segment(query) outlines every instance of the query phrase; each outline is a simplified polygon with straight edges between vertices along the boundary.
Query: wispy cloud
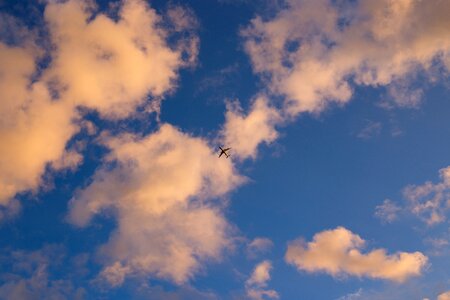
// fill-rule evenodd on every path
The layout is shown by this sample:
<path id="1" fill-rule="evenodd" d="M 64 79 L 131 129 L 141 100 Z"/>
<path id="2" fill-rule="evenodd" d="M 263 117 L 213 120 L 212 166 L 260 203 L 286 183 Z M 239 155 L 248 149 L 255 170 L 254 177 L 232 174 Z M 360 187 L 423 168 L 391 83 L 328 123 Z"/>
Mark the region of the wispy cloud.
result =
<path id="1" fill-rule="evenodd" d="M 440 223 L 446 220 L 446 214 L 450 206 L 450 200 L 448 200 L 450 191 L 450 167 L 447 167 L 440 170 L 439 171 L 441 182 L 435 184 L 429 181 L 428 181 L 421 185 L 409 185 L 403 190 L 403 194 L 408 203 L 407 204 L 408 209 L 414 214 L 416 215 L 429 225 Z"/>
<path id="2" fill-rule="evenodd" d="M 273 243 L 270 239 L 266 238 L 259 237 L 254 239 L 249 243 L 247 244 L 246 249 L 247 254 L 250 258 L 254 258 L 258 256 L 259 255 L 266 253 L 273 247 Z"/>
<path id="3" fill-rule="evenodd" d="M 376 206 L 375 211 L 375 216 L 385 223 L 391 223 L 397 219 L 398 215 L 398 214 L 401 210 L 401 208 L 392 201 L 389 199 L 385 199 L 382 204 Z"/>
<path id="4" fill-rule="evenodd" d="M 228 89 L 232 86 L 234 86 L 234 80 L 237 80 L 239 78 L 240 66 L 237 62 L 233 64 L 225 67 L 215 71 L 207 75 L 207 76 L 200 80 L 195 92 L 197 94 L 201 94 L 208 91 L 214 90 L 214 94 L 216 94 L 220 91 L 224 89 Z M 217 98 L 217 95 L 213 96 Z M 223 98 L 220 99 L 223 100 Z"/>
<path id="5" fill-rule="evenodd" d="M 434 256 L 439 256 L 446 255 L 448 252 L 450 244 L 450 238 L 449 234 L 445 234 L 438 237 L 432 238 L 434 237 L 429 237 L 425 238 L 424 243 L 430 246 L 429 253 Z"/>
<path id="6" fill-rule="evenodd" d="M 381 132 L 382 126 L 381 122 L 377 122 L 371 121 L 369 120 L 364 127 L 360 130 L 356 136 L 359 138 L 364 139 L 369 139 L 379 135 Z"/>
<path id="7" fill-rule="evenodd" d="M 21 211 L 22 207 L 20 202 L 16 199 L 11 199 L 4 205 L 0 205 L 0 222 L 10 220 L 17 216 Z"/>
<path id="8" fill-rule="evenodd" d="M 357 292 L 350 293 L 341 297 L 337 298 L 336 300 L 354 300 L 361 299 L 361 298 L 363 291 L 361 288 L 356 291 Z"/>
<path id="9" fill-rule="evenodd" d="M 0 299 L 21 299 L 25 300 L 38 299 L 74 299 L 78 300 L 85 299 L 86 294 L 86 290 L 82 287 L 77 286 L 72 279 L 77 270 L 77 266 L 67 258 L 65 248 L 59 245 L 46 245 L 40 249 L 32 251 L 14 250 L 8 253 L 0 256 L 0 263 L 4 272 L 9 270 L 9 273 L 3 273 L 0 277 Z M 61 268 L 64 263 L 68 265 L 64 267 L 71 270 L 65 273 L 66 275 L 55 276 L 54 271 Z"/>

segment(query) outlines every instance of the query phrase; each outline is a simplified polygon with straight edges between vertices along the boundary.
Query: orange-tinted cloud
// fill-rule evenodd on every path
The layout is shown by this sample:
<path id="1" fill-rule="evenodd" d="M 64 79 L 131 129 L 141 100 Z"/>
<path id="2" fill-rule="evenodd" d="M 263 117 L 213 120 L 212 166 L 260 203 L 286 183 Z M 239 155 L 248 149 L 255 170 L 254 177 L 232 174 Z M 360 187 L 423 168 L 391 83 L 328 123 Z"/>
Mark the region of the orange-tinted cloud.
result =
<path id="1" fill-rule="evenodd" d="M 21 36 L 15 46 L 0 42 L 0 205 L 5 205 L 19 192 L 38 189 L 47 164 L 52 164 L 54 168 L 73 167 L 82 161 L 80 156 L 65 149 L 67 141 L 80 129 L 78 106 L 96 110 L 104 117 L 115 119 L 129 116 L 140 105 L 148 105 L 149 109 L 158 110 L 158 106 L 149 98 L 156 99 L 156 104 L 164 94 L 174 88 L 178 69 L 195 61 L 197 43 L 180 41 L 175 47 L 169 47 L 166 42 L 170 32 L 159 25 L 161 17 L 142 0 L 123 0 L 116 21 L 101 13 L 94 15 L 95 9 L 91 1 L 70 0 L 65 2 L 50 2 L 46 5 L 44 17 L 48 29 L 51 46 L 49 53 L 51 61 L 49 66 L 37 72 L 36 63 L 45 51 L 36 46 L 35 37 L 16 22 L 5 22 L 16 35 Z M 181 59 L 182 54 L 191 51 L 188 62 Z M 185 22 L 176 26 L 176 31 L 189 24 L 189 18 Z"/>
<path id="2" fill-rule="evenodd" d="M 224 137 L 225 145 L 232 147 L 232 155 L 239 159 L 256 158 L 258 146 L 262 143 L 268 144 L 272 142 L 279 136 L 274 126 L 282 120 L 277 110 L 269 105 L 267 99 L 263 97 L 259 97 L 253 102 L 249 112 L 244 114 L 238 102 L 230 102 L 227 107 L 226 120 L 222 133 Z"/>
<path id="3" fill-rule="evenodd" d="M 177 283 L 184 283 L 201 268 L 201 262 L 210 259 L 218 259 L 224 249 L 232 245 L 230 226 L 225 219 L 222 212 L 223 202 L 218 199 L 243 182 L 243 178 L 236 174 L 231 160 L 219 159 L 204 140 L 187 135 L 170 125 L 165 124 L 157 132 L 145 137 L 126 135 L 115 138 L 105 138 L 105 143 L 111 150 L 108 161 L 117 165 L 113 168 L 106 166 L 96 172 L 90 185 L 78 193 L 71 202 L 69 218 L 72 223 L 81 226 L 86 226 L 94 215 L 103 212 L 112 211 L 117 219 L 118 225 L 107 243 L 100 250 L 106 266 L 102 274 L 113 285 L 120 285 L 126 276 L 132 274 L 150 274 L 156 277 L 169 279 Z"/>
<path id="4" fill-rule="evenodd" d="M 326 230 L 315 234 L 311 242 L 306 243 L 301 240 L 297 240 L 289 243 L 285 258 L 288 263 L 296 266 L 298 270 L 303 270 L 307 272 L 324 272 L 333 276 L 346 275 L 384 279 L 398 282 L 402 282 L 410 277 L 420 275 L 427 262 L 427 257 L 419 252 L 410 253 L 406 252 L 399 252 L 394 254 L 388 255 L 384 249 L 376 249 L 364 254 L 360 250 L 365 245 L 365 241 L 355 234 L 343 227 L 339 227 L 332 230 Z"/>
<path id="5" fill-rule="evenodd" d="M 94 19 L 90 19 L 92 15 L 92 9 L 85 1 L 71 0 L 67 2 L 48 5 L 45 11 L 45 16 L 55 48 L 52 54 L 52 64 L 46 75 L 47 80 L 55 82 L 55 86 L 65 100 L 97 110 L 102 114 L 108 117 L 125 117 L 134 111 L 135 107 L 145 101 L 147 95 L 158 97 L 174 87 L 174 81 L 177 76 L 176 71 L 183 63 L 181 59 L 181 53 L 168 47 L 165 39 L 167 32 L 159 26 L 160 16 L 143 1 L 139 0 L 132 0 L 124 1 L 119 13 L 119 20 L 115 21 L 103 14 L 98 14 Z"/>
<path id="6" fill-rule="evenodd" d="M 440 293 L 442 294 L 438 295 L 437 300 L 450 300 L 450 291 L 446 291 L 448 292 Z"/>
<path id="7" fill-rule="evenodd" d="M 259 300 L 266 299 L 278 299 L 279 297 L 278 293 L 274 290 L 270 289 L 267 289 L 267 282 L 271 279 L 270 273 L 272 266 L 271 261 L 265 260 L 258 264 L 253 271 L 250 277 L 246 282 L 246 292 L 249 299 Z"/>
<path id="8" fill-rule="evenodd" d="M 435 184 L 429 181 L 426 182 L 421 185 L 408 185 L 403 191 L 404 196 L 408 202 L 408 208 L 411 212 L 419 217 L 429 225 L 433 225 L 445 221 L 447 212 L 450 208 L 450 200 L 448 200 L 448 195 L 450 191 L 450 166 L 439 170 L 441 181 Z"/>
<path id="9" fill-rule="evenodd" d="M 354 85 L 385 87 L 389 100 L 382 103 L 387 108 L 396 105 L 402 107 L 416 107 L 420 104 L 423 93 L 422 87 L 411 87 L 411 83 L 417 74 L 432 81 L 436 81 L 443 73 L 447 74 L 450 69 L 450 40 L 448 32 L 450 20 L 445 12 L 450 10 L 449 1 L 434 0 L 425 2 L 408 0 L 396 1 L 388 0 L 376 1 L 366 0 L 349 3 L 326 0 L 309 1 L 303 0 L 288 0 L 283 7 L 270 18 L 258 16 L 251 20 L 251 24 L 241 31 L 245 41 L 245 48 L 250 57 L 253 69 L 267 85 L 268 98 L 258 98 L 247 114 L 243 113 L 239 106 L 229 105 L 224 131 L 227 142 L 236 145 L 235 154 L 239 159 L 256 158 L 259 143 L 272 143 L 278 136 L 275 126 L 304 112 L 319 113 L 332 103 L 342 105 L 351 100 Z M 283 99 L 276 108 L 271 106 L 267 99 L 273 96 Z M 379 128 L 373 127 L 375 135 Z"/>
<path id="10" fill-rule="evenodd" d="M 405 87 L 405 82 L 416 72 L 432 72 L 434 64 L 439 63 L 448 71 L 450 66 L 450 41 L 449 34 L 450 20 L 447 13 L 450 9 L 450 2 L 441 0 L 421 1 L 404 0 L 400 1 L 385 0 L 379 1 L 366 0 L 348 4 L 326 0 L 311 1 L 299 0 L 288 0 L 285 8 L 280 10 L 272 19 L 256 17 L 242 33 L 246 39 L 245 47 L 252 61 L 254 71 L 264 77 L 273 93 L 285 96 L 285 111 L 294 116 L 302 112 L 318 112 L 325 108 L 330 101 L 339 104 L 347 103 L 353 95 L 352 85 L 390 86 L 391 95 L 398 104 L 404 106 L 417 105 L 421 94 L 420 90 Z"/>
<path id="11" fill-rule="evenodd" d="M 66 141 L 75 133 L 77 127 L 71 122 L 75 115 L 71 105 L 65 102 L 52 101 L 49 92 L 44 83 L 40 82 L 35 83 L 30 86 L 32 74 L 36 71 L 35 63 L 38 53 L 34 48 L 8 46 L 0 42 L 0 113 L 1 117 L 0 126 L 0 204 L 6 205 L 17 192 L 37 188 L 41 181 L 41 176 L 47 163 L 56 160 L 63 155 Z"/>

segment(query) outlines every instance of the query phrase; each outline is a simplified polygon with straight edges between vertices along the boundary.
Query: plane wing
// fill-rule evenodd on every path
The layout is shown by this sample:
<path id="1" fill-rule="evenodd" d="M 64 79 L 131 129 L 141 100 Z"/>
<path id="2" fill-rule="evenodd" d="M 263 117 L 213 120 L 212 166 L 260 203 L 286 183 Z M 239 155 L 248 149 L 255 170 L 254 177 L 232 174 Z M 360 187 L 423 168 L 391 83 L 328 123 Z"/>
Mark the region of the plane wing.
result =
<path id="1" fill-rule="evenodd" d="M 223 149 L 220 145 L 219 148 L 221 151 L 218 157 L 220 158 L 222 155 L 225 155 L 228 159 L 229 155 L 228 153 L 227 155 L 227 150 L 228 152 L 231 148 L 230 147 L 228 148 Z"/>

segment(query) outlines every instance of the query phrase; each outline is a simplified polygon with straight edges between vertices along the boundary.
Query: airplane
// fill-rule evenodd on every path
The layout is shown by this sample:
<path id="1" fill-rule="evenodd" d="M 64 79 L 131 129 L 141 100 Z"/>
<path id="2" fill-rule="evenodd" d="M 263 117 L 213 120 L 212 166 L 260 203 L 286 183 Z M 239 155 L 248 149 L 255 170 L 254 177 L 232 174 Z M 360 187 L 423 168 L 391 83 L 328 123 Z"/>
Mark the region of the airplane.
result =
<path id="1" fill-rule="evenodd" d="M 221 151 L 219 155 L 219 159 L 223 154 L 227 157 L 225 158 L 229 158 L 230 154 L 227 154 L 227 150 L 228 151 L 232 148 L 227 148 L 223 149 L 223 148 L 219 146 L 219 147 Z"/>

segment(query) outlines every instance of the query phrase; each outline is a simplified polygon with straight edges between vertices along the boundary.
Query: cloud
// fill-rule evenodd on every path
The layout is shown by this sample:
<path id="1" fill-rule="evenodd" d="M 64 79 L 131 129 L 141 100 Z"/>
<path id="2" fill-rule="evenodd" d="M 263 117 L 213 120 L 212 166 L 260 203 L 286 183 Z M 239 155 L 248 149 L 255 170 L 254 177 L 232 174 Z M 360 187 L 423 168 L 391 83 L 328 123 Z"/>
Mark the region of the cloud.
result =
<path id="1" fill-rule="evenodd" d="M 227 108 L 225 125 L 222 130 L 226 146 L 232 147 L 232 155 L 239 159 L 256 158 L 258 145 L 262 143 L 270 144 L 279 136 L 274 126 L 281 120 L 278 111 L 269 105 L 267 99 L 263 97 L 259 97 L 253 102 L 248 114 L 244 114 L 238 102 L 229 102 Z"/>
<path id="2" fill-rule="evenodd" d="M 219 199 L 243 182 L 243 178 L 237 174 L 230 160 L 219 160 L 204 140 L 187 135 L 168 124 L 164 124 L 158 131 L 145 137 L 130 135 L 124 135 L 117 137 L 104 137 L 104 142 L 111 151 L 103 167 L 96 172 L 90 185 L 77 193 L 70 203 L 69 221 L 78 226 L 87 226 L 94 215 L 103 212 L 112 211 L 117 220 L 117 228 L 111 235 L 108 242 L 99 249 L 99 257 L 105 258 L 103 262 L 106 266 L 101 275 L 113 285 L 120 285 L 127 276 L 150 275 L 159 278 L 168 279 L 179 284 L 186 282 L 201 268 L 202 262 L 213 259 L 219 259 L 224 249 L 232 246 L 231 227 L 224 218 L 222 209 L 225 203 Z"/>
<path id="3" fill-rule="evenodd" d="M 429 290 L 430 284 L 415 280 L 413 280 L 402 285 L 400 289 L 398 285 L 385 285 L 377 288 L 359 289 L 353 293 L 351 293 L 336 299 L 337 300 L 387 300 L 408 299 L 412 299 L 429 300 L 431 299 L 425 296 L 430 292 Z"/>
<path id="4" fill-rule="evenodd" d="M 267 289 L 267 283 L 270 279 L 270 270 L 272 269 L 272 265 L 270 261 L 265 260 L 257 265 L 249 279 L 246 282 L 246 289 L 247 295 L 249 299 L 261 300 L 267 298 L 276 299 L 280 298 L 279 297 L 278 293 L 274 290 Z"/>
<path id="5" fill-rule="evenodd" d="M 371 251 L 366 254 L 359 252 L 366 242 L 355 234 L 343 227 L 339 227 L 335 229 L 323 231 L 314 235 L 313 241 L 306 243 L 301 240 L 296 240 L 288 244 L 288 249 L 285 256 L 286 262 L 297 267 L 298 270 L 303 270 L 307 272 L 324 272 L 333 276 L 346 275 L 351 275 L 360 277 L 365 276 L 371 278 L 376 278 L 390 280 L 398 282 L 403 282 L 410 277 L 420 275 L 422 270 L 427 262 L 427 257 L 419 252 L 410 253 L 406 252 L 399 252 L 388 256 L 385 249 L 376 249 Z"/>
<path id="6" fill-rule="evenodd" d="M 134 111 L 135 107 L 145 101 L 148 94 L 156 98 L 174 87 L 176 71 L 182 64 L 180 53 L 169 48 L 165 40 L 166 32 L 158 26 L 161 17 L 143 1 L 137 0 L 124 1 L 119 13 L 119 20 L 115 21 L 103 14 L 98 14 L 91 20 L 92 8 L 84 1 L 72 0 L 67 2 L 48 5 L 45 11 L 45 18 L 48 24 L 52 40 L 55 44 L 55 49 L 52 54 L 53 60 L 46 76 L 48 80 L 54 82 L 56 87 L 63 98 L 99 111 L 102 115 L 112 118 L 125 117 Z"/>
<path id="7" fill-rule="evenodd" d="M 440 64 L 447 73 L 450 65 L 450 40 L 447 35 L 450 21 L 446 13 L 450 9 L 450 5 L 447 1 L 434 0 L 425 2 L 408 0 L 396 1 L 387 0 L 377 1 L 363 0 L 356 3 L 350 2 L 322 0 L 316 1 L 288 0 L 283 8 L 268 18 L 258 16 L 251 20 L 251 24 L 241 32 L 245 42 L 245 48 L 251 59 L 254 71 L 262 76 L 272 94 L 285 96 L 284 109 L 287 114 L 294 116 L 302 112 L 318 112 L 326 108 L 329 103 L 344 104 L 352 98 L 354 85 L 371 86 L 375 87 L 392 85 L 390 92 L 400 106 L 416 106 L 420 100 L 421 90 L 409 89 L 411 75 L 422 71 L 431 73 L 434 65 Z"/>
<path id="8" fill-rule="evenodd" d="M 161 286 L 153 286 L 146 282 L 140 282 L 135 285 L 130 285 L 126 287 L 130 290 L 129 298 L 140 300 L 150 299 L 155 300 L 217 300 L 221 298 L 212 291 L 204 291 L 198 290 L 193 287 L 189 285 L 181 286 L 176 289 L 170 288 L 166 290 Z"/>
<path id="9" fill-rule="evenodd" d="M 55 161 L 63 155 L 66 142 L 76 131 L 76 126 L 70 121 L 76 116 L 70 105 L 64 102 L 58 102 L 52 101 L 48 91 L 42 83 L 35 83 L 29 87 L 31 76 L 35 72 L 34 55 L 27 50 L 0 44 L 0 96 L 2 100 L 0 106 L 0 113 L 2 117 L 0 123 L 0 167 L 0 204 L 5 205 L 14 197 L 17 192 L 37 188 L 41 182 L 41 176 L 44 171 L 47 162 Z"/>
<path id="10" fill-rule="evenodd" d="M 428 237 L 424 239 L 424 243 L 429 247 L 428 252 L 430 256 L 443 256 L 447 254 L 450 243 L 449 234 L 447 233 L 438 237 L 434 238 L 430 237 Z"/>
<path id="11" fill-rule="evenodd" d="M 382 124 L 379 122 L 367 121 L 366 126 L 362 129 L 361 129 L 357 135 L 357 137 L 362 139 L 366 139 L 366 140 L 379 135 L 381 131 L 382 127 Z"/>
<path id="12" fill-rule="evenodd" d="M 341 297 L 340 297 L 336 300 L 350 300 L 361 299 L 361 298 L 363 291 L 361 288 L 356 291 L 357 292 L 350 293 Z"/>
<path id="13" fill-rule="evenodd" d="M 18 38 L 12 39 L 15 43 L 0 42 L 0 140 L 0 205 L 6 205 L 18 193 L 29 190 L 36 191 L 42 183 L 41 177 L 50 162 L 57 169 L 64 167 L 75 167 L 82 159 L 75 154 L 66 152 L 66 143 L 80 128 L 80 118 L 79 107 L 97 110 L 102 117 L 112 119 L 125 118 L 134 112 L 137 106 L 148 105 L 157 111 L 153 99 L 158 103 L 159 99 L 175 87 L 178 69 L 189 64 L 181 57 L 186 53 L 196 57 L 196 46 L 189 46 L 189 52 L 184 42 L 179 42 L 173 47 L 166 42 L 172 33 L 161 26 L 161 17 L 142 0 L 122 0 L 116 21 L 97 10 L 91 1 L 71 0 L 63 2 L 50 1 L 45 8 L 44 19 L 47 27 L 49 42 L 48 49 L 40 49 L 35 41 L 37 37 L 17 22 L 5 22 Z M 175 30 L 181 30 L 190 23 L 187 18 L 183 23 L 177 25 Z M 45 52 L 50 62 L 48 66 L 40 62 Z M 183 41 L 189 41 L 183 36 Z"/>
<path id="14" fill-rule="evenodd" d="M 383 222 L 387 223 L 391 223 L 395 220 L 396 220 L 398 216 L 398 212 L 402 209 L 394 203 L 394 202 L 389 199 L 385 199 L 382 204 L 376 206 L 375 211 L 375 216 L 381 220 Z"/>
<path id="15" fill-rule="evenodd" d="M 85 288 L 77 287 L 70 278 L 75 270 L 73 266 L 70 266 L 71 272 L 65 272 L 56 279 L 53 272 L 58 268 L 65 263 L 65 250 L 62 246 L 56 245 L 46 245 L 40 249 L 32 251 L 16 250 L 4 254 L 0 257 L 0 261 L 3 272 L 0 276 L 0 299 L 22 299 L 26 300 L 30 299 L 84 299 L 86 292 Z"/>
<path id="16" fill-rule="evenodd" d="M 61 157 L 60 156 L 58 160 L 52 162 L 52 167 L 57 170 L 68 169 L 70 169 L 74 170 L 82 161 L 83 160 L 83 156 L 79 153 L 73 150 L 68 150 L 63 153 Z"/>
<path id="17" fill-rule="evenodd" d="M 0 205 L 0 222 L 6 221 L 12 219 L 18 215 L 21 211 L 22 207 L 19 201 L 15 199 L 11 199 L 6 205 Z"/>
<path id="18" fill-rule="evenodd" d="M 429 225 L 431 225 L 443 222 L 446 218 L 446 213 L 450 206 L 449 196 L 450 188 L 450 167 L 447 167 L 440 170 L 439 171 L 441 182 L 434 184 L 432 182 L 428 181 L 421 185 L 408 185 L 403 191 L 403 196 L 408 202 L 408 208 L 412 213 L 416 215 Z"/>
<path id="19" fill-rule="evenodd" d="M 448 291 L 443 293 L 439 295 L 438 294 L 437 300 L 450 300 L 450 291 Z"/>
<path id="20" fill-rule="evenodd" d="M 194 93 L 195 96 L 208 96 L 211 100 L 218 101 L 223 101 L 227 94 L 228 96 L 236 93 L 236 84 L 242 81 L 242 76 L 240 68 L 241 67 L 237 62 L 219 69 L 215 70 L 205 75 L 199 82 Z M 210 92 L 214 90 L 214 95 L 210 95 L 205 92 Z"/>
<path id="21" fill-rule="evenodd" d="M 237 143 L 236 155 L 239 159 L 256 158 L 259 143 L 272 143 L 278 136 L 275 126 L 292 119 L 302 112 L 319 113 L 331 104 L 342 105 L 351 100 L 355 86 L 385 87 L 388 96 L 381 106 L 388 108 L 395 106 L 404 107 L 419 107 L 423 94 L 423 87 L 417 87 L 414 80 L 428 79 L 434 82 L 440 77 L 445 77 L 450 69 L 450 40 L 447 34 L 450 22 L 444 11 L 450 10 L 450 3 L 438 0 L 426 2 L 407 0 L 398 1 L 384 0 L 375 2 L 366 0 L 356 2 L 323 0 L 314 1 L 298 0 L 288 0 L 282 5 L 276 4 L 265 14 L 256 16 L 241 32 L 245 49 L 251 59 L 253 71 L 260 76 L 267 88 L 263 91 L 278 107 L 271 107 L 267 100 L 257 100 L 246 116 L 237 104 L 229 105 L 224 133 L 227 143 Z M 382 124 L 372 122 L 357 135 L 361 138 L 369 138 L 380 133 Z M 253 121 L 252 115 L 259 116 L 258 122 Z M 255 105 L 260 101 L 264 102 L 261 108 Z M 249 133 L 248 128 L 260 128 Z"/>
<path id="22" fill-rule="evenodd" d="M 250 258 L 254 258 L 261 254 L 268 252 L 273 246 L 273 242 L 270 240 L 271 239 L 258 237 L 258 238 L 253 239 L 250 243 L 249 242 L 246 249 L 247 253 L 247 254 Z"/>
<path id="23" fill-rule="evenodd" d="M 423 94 L 423 90 L 419 88 L 410 88 L 407 80 L 402 80 L 404 81 L 397 82 L 393 84 L 388 87 L 388 94 L 392 100 L 395 105 L 399 107 L 414 108 L 418 108 L 422 102 Z M 389 106 L 389 102 L 387 105 Z"/>

